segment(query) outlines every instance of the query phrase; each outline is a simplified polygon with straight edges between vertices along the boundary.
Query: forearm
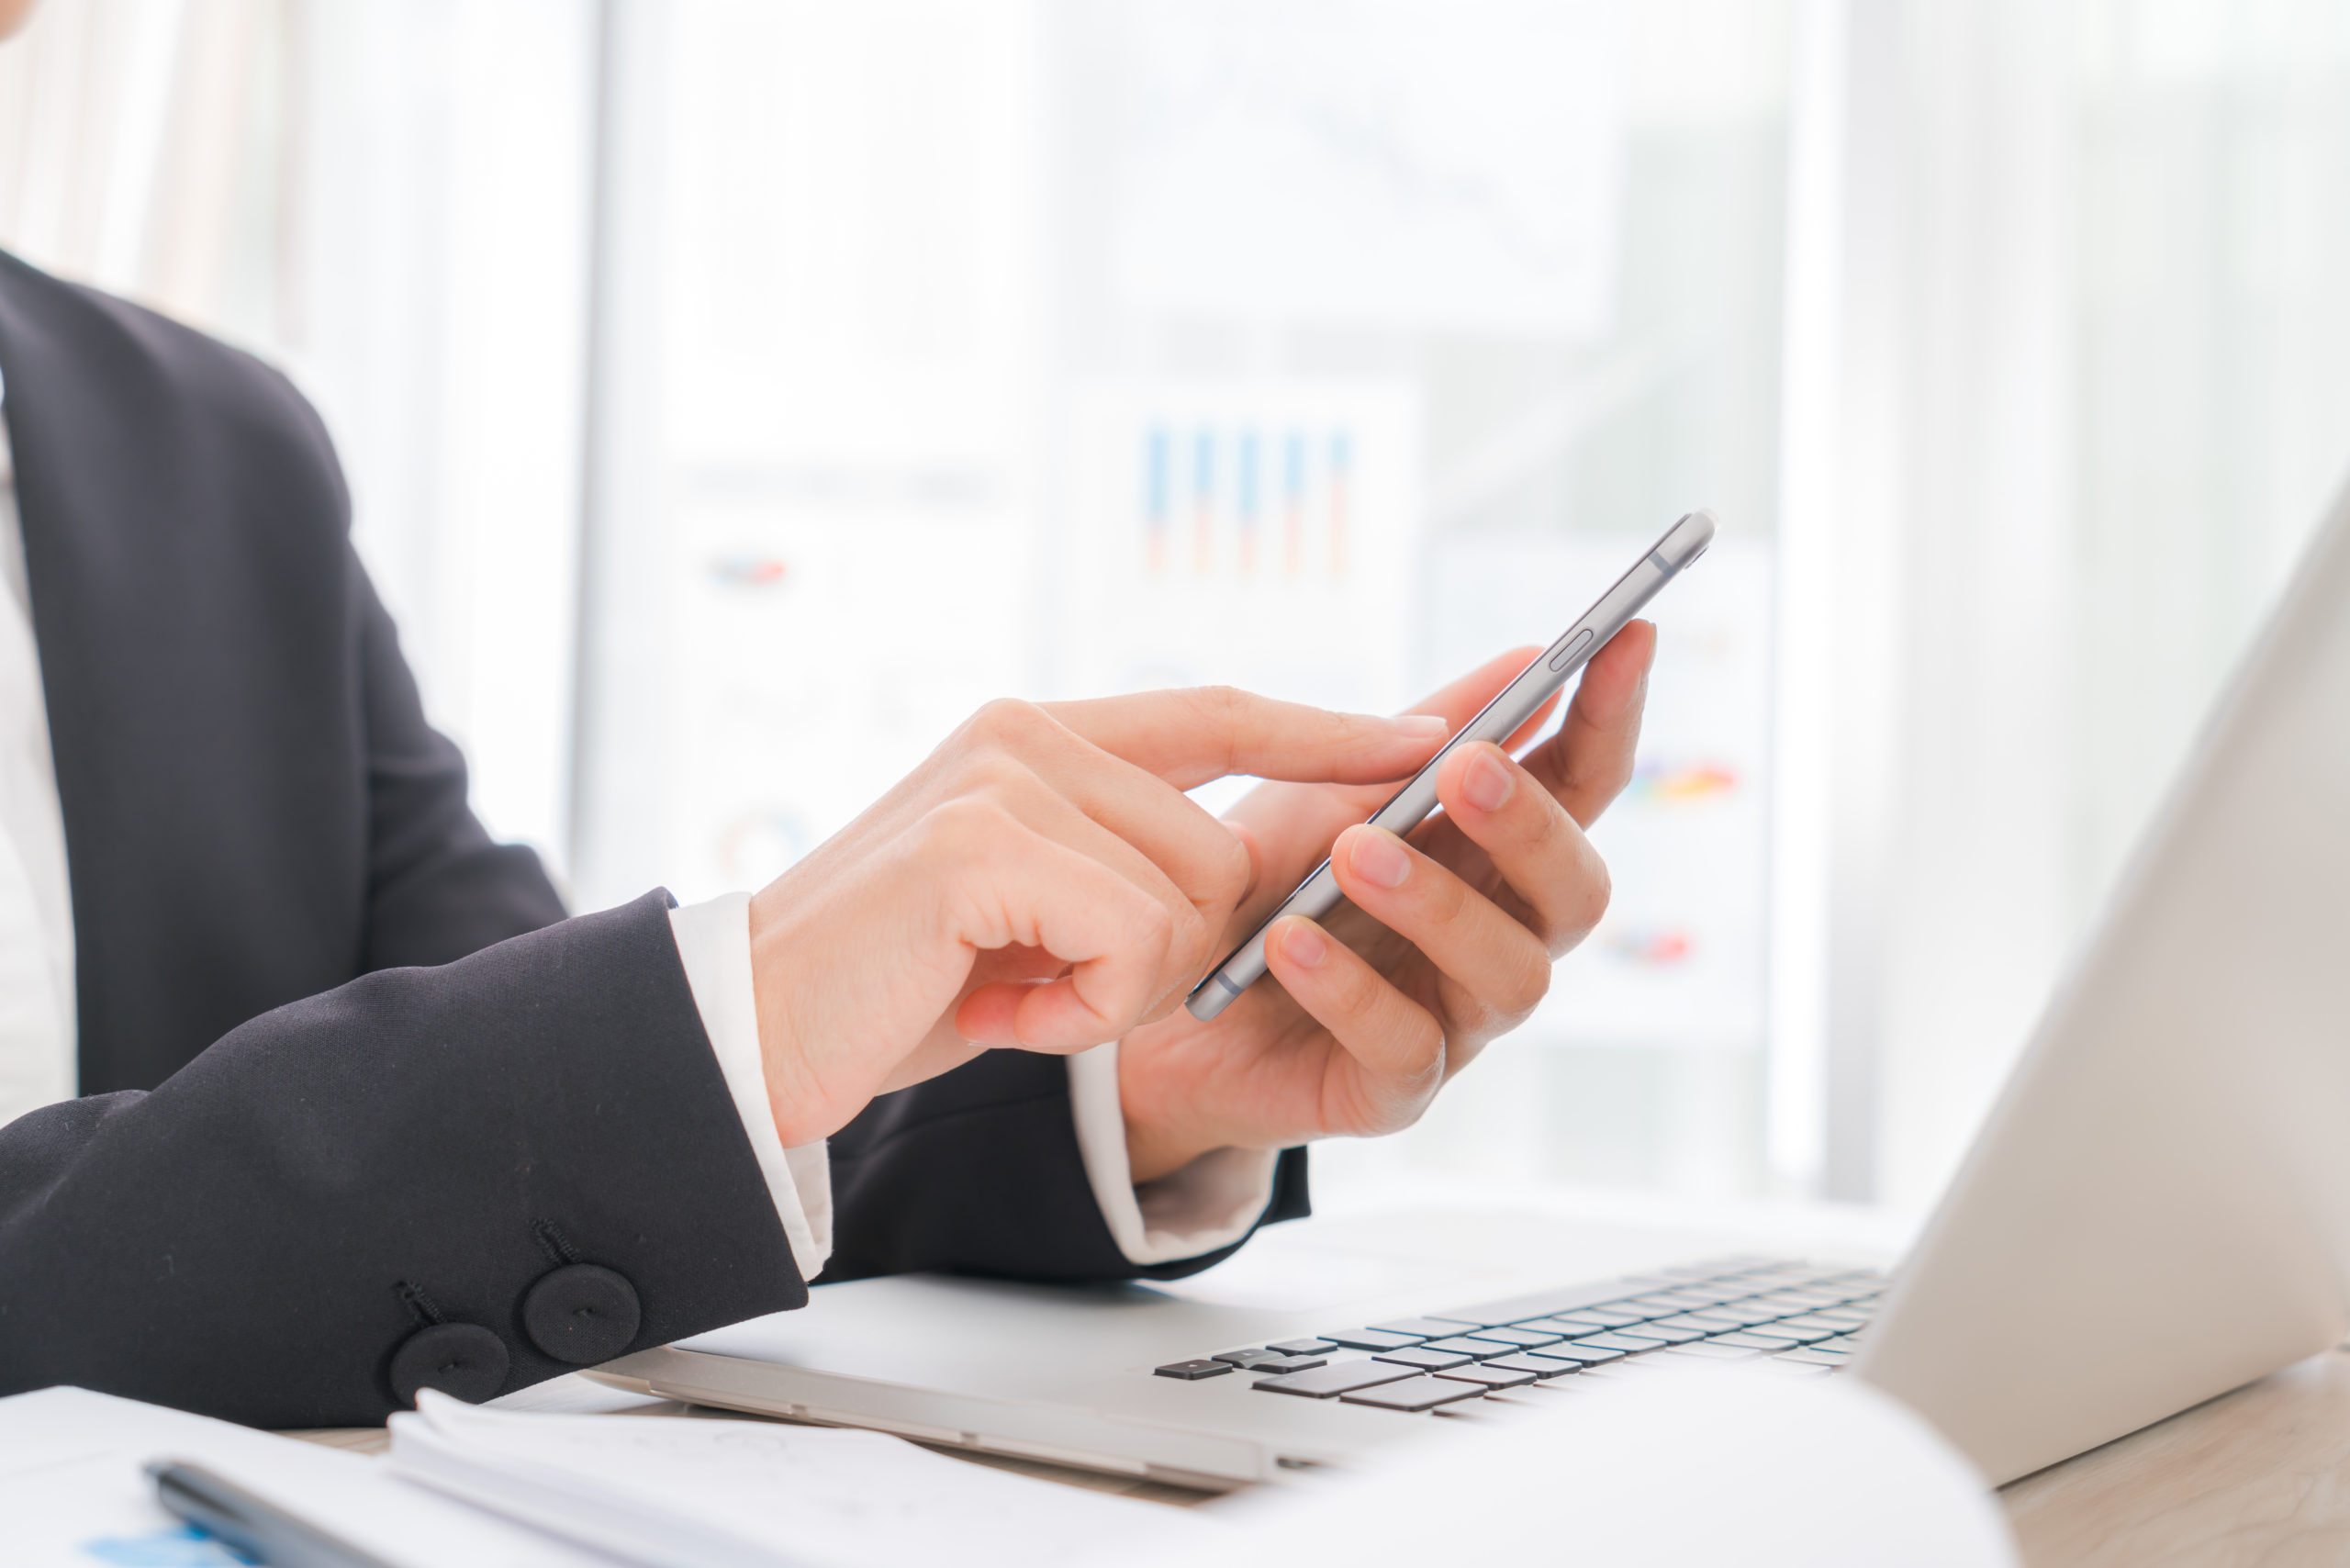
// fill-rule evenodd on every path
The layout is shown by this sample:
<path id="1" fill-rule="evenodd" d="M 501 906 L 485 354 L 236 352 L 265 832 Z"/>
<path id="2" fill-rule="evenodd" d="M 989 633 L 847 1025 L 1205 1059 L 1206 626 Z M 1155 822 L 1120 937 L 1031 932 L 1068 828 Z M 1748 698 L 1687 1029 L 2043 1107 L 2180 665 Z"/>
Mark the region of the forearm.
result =
<path id="1" fill-rule="evenodd" d="M 699 1020 L 658 896 L 514 939 L 443 969 L 391 970 L 252 1020 L 155 1091 L 64 1103 L 0 1128 L 0 1393 L 66 1382 L 274 1427 L 374 1423 L 394 1406 L 390 1359 L 429 1315 L 483 1327 L 509 1361 L 500 1387 L 519 1387 L 568 1368 L 534 1341 L 521 1303 L 567 1254 L 623 1276 L 642 1317 L 616 1355 L 803 1302 L 805 1290 Z"/>

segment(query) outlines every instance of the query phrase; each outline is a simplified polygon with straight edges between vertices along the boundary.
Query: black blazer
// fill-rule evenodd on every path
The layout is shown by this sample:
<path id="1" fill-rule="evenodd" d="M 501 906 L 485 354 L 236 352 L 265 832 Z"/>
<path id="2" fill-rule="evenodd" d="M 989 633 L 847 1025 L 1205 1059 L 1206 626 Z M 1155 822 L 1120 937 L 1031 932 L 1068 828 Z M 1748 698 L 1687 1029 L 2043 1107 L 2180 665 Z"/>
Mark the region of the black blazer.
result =
<path id="1" fill-rule="evenodd" d="M 347 542 L 348 498 L 324 428 L 276 371 L 173 322 L 0 256 L 0 372 L 69 857 L 78 964 L 81 1098 L 0 1126 L 0 1394 L 64 1382 L 276 1428 L 375 1423 L 423 1384 L 479 1397 L 807 1299 L 685 981 L 660 894 L 568 921 L 533 855 L 491 843 L 466 806 L 463 760 L 426 722 L 390 623 Z M 1225 1255 L 1138 1271 L 1119 1254 L 1089 1193 L 1058 1058 L 1004 1052 L 876 1103 L 833 1141 L 837 1246 L 825 1278 L 946 1268 L 1063 1281 L 1177 1276 Z M 1291 1153 L 1265 1219 L 1305 1213 L 1303 1152 Z"/>

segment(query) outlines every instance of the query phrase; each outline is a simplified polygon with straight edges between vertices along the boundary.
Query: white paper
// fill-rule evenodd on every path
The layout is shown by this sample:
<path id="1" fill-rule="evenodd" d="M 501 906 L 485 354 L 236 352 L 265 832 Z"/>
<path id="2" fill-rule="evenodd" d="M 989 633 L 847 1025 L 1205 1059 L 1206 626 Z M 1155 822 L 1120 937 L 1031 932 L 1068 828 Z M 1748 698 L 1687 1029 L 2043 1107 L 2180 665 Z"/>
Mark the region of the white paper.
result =
<path id="1" fill-rule="evenodd" d="M 1220 1526 L 1182 1511 L 978 1467 L 882 1434 L 748 1421 L 655 1417 L 565 1417 L 485 1410 L 426 1392 L 416 1413 L 393 1417 L 391 1463 L 402 1474 L 641 1562 L 696 1565 L 819 1565 L 822 1568 L 988 1568 L 1104 1561 L 1130 1554 L 1139 1540 L 1221 1539 Z"/>
<path id="2" fill-rule="evenodd" d="M 185 1413 L 62 1386 L 0 1400 L 0 1560 L 10 1568 L 94 1568 L 100 1564 L 202 1568 L 240 1562 L 216 1542 L 191 1531 L 160 1506 L 143 1466 L 160 1457 L 191 1460 L 386 1561 L 422 1568 L 575 1568 L 598 1560 L 567 1545 L 398 1481 L 377 1461 Z"/>
<path id="3" fill-rule="evenodd" d="M 1797 1380 L 1737 1367 L 1707 1366 L 1684 1373 L 1651 1371 L 1636 1382 L 1567 1377 L 1509 1400 L 1479 1402 L 1468 1417 L 1419 1417 L 1430 1439 L 1359 1474 L 1289 1490 L 1262 1488 L 1207 1506 L 1235 1531 L 1214 1559 L 1214 1568 L 1297 1568 L 1300 1563 L 1343 1562 L 1349 1568 L 1425 1568 L 1437 1563 L 1572 1564 L 1574 1568 L 2016 1568 L 2006 1520 L 1979 1475 L 1928 1426 L 1894 1401 L 1844 1377 Z M 1148 1568 L 1210 1568 L 1206 1556 L 1181 1548 L 1147 1557 Z"/>
<path id="4" fill-rule="evenodd" d="M 2012 1568 L 2017 1562 L 2002 1513 L 1977 1474 L 1922 1422 L 1891 1400 L 1845 1378 L 1794 1382 L 1760 1372 L 1715 1368 L 1616 1383 L 1577 1376 L 1449 1417 L 1416 1417 L 1430 1439 L 1363 1473 L 1254 1491 L 1189 1512 L 981 1469 L 879 1434 L 737 1421 L 619 1415 L 547 1416 L 480 1409 L 427 1394 L 424 1413 L 394 1417 L 394 1466 L 480 1495 L 498 1508 L 641 1562 L 832 1567 L 1281 1568 L 1335 1561 L 1355 1568 L 1423 1568 L 1434 1562 L 1573 1563 L 1578 1568 L 1662 1568 L 1736 1562 L 1742 1568 Z M 606 1560 L 408 1484 L 378 1461 L 81 1390 L 55 1389 L 0 1401 L 0 1557 L 12 1568 L 84 1568 L 102 1563 L 200 1568 L 236 1561 L 159 1508 L 142 1466 L 163 1455 L 194 1459 L 392 1562 L 563 1568 Z"/>

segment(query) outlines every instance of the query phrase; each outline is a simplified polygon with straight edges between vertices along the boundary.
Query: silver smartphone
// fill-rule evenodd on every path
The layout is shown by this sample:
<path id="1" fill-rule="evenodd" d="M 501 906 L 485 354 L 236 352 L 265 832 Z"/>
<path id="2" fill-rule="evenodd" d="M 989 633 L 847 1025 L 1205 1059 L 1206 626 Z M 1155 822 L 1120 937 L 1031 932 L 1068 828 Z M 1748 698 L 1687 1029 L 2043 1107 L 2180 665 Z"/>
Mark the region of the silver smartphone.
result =
<path id="1" fill-rule="evenodd" d="M 1444 759 L 1457 746 L 1483 742 L 1500 743 L 1517 730 L 1672 579 L 1703 554 L 1718 530 L 1712 513 L 1701 510 L 1684 516 L 1549 648 L 1533 660 L 1367 821 L 1401 836 L 1420 823 L 1437 806 L 1436 777 Z M 1268 928 L 1277 920 L 1294 913 L 1320 920 L 1344 899 L 1327 858 L 1239 946 L 1205 977 L 1187 999 L 1187 1010 L 1202 1022 L 1212 1019 L 1266 972 L 1265 946 Z"/>

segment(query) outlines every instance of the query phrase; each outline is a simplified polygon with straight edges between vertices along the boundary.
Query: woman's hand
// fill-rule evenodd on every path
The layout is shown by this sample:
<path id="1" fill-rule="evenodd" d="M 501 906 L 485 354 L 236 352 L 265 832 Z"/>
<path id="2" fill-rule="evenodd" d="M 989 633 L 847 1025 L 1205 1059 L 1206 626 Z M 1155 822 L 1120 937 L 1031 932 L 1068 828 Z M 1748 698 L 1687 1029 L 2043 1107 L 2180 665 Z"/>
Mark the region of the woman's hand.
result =
<path id="1" fill-rule="evenodd" d="M 786 1148 L 830 1136 L 879 1092 L 922 1081 L 993 1045 L 1069 1054 L 1123 1036 L 1173 1011 L 1211 961 L 1256 878 L 1245 841 L 1181 792 L 1226 773 L 1363 785 L 1405 778 L 1436 751 L 1448 729 L 1440 717 L 1391 719 L 1336 714 L 1217 688 L 1052 705 L 1002 701 L 984 708 L 878 803 L 752 899 L 750 924 L 757 1016 L 770 1102 Z"/>
<path id="2" fill-rule="evenodd" d="M 1548 991 L 1553 960 L 1581 942 L 1606 911 L 1607 871 L 1583 833 L 1629 780 L 1654 644 L 1653 626 L 1634 621 L 1587 665 L 1561 730 L 1519 765 L 1504 746 L 1466 746 L 1447 758 L 1438 778 L 1442 811 L 1404 839 L 1362 824 L 1390 790 L 1277 782 L 1253 790 L 1226 819 L 1256 849 L 1255 885 L 1215 946 L 1215 958 L 1238 943 L 1327 852 L 1348 902 L 1325 927 L 1289 916 L 1270 934 L 1266 957 L 1278 987 L 1260 982 L 1206 1025 L 1180 1013 L 1125 1036 L 1118 1066 L 1134 1180 L 1149 1181 L 1216 1147 L 1280 1148 L 1322 1137 L 1382 1134 L 1412 1124 L 1442 1085 L 1494 1037 L 1521 1023 Z M 1453 725 L 1464 722 L 1527 664 L 1531 649 L 1495 659 L 1419 706 Z"/>

